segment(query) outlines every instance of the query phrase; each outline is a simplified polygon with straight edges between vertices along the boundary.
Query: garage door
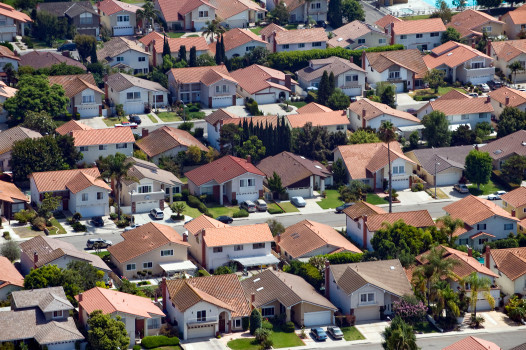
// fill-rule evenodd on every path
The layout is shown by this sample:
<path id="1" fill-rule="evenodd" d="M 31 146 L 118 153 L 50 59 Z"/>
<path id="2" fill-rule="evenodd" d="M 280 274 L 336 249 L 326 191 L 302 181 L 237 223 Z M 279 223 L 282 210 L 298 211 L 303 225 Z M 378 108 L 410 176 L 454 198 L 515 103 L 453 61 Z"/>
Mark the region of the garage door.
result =
<path id="1" fill-rule="evenodd" d="M 379 320 L 380 318 L 380 314 L 379 307 L 377 306 L 373 306 L 371 307 L 364 307 L 358 308 L 354 310 L 354 314 L 356 317 L 356 321 L 364 321 Z"/>
<path id="2" fill-rule="evenodd" d="M 103 206 L 99 205 L 97 206 L 81 207 L 77 207 L 77 211 L 84 217 L 102 216 L 105 215 L 105 207 Z"/>
<path id="3" fill-rule="evenodd" d="M 437 176 L 437 185 L 440 186 L 454 185 L 455 184 L 460 180 L 462 174 L 459 170 L 459 172 L 453 172 L 440 174 L 440 172 Z"/>
<path id="4" fill-rule="evenodd" d="M 236 200 L 240 203 L 245 200 L 249 200 L 254 201 L 258 199 L 259 198 L 259 194 L 257 193 L 247 193 L 243 194 L 237 194 L 236 196 Z"/>
<path id="5" fill-rule="evenodd" d="M 483 75 L 485 76 L 480 76 L 472 77 L 469 79 L 472 84 L 475 85 L 486 83 L 491 80 L 493 80 L 493 76 L 491 75 Z"/>
<path id="6" fill-rule="evenodd" d="M 78 107 L 77 109 L 77 113 L 79 113 L 81 119 L 82 118 L 86 118 L 95 117 L 99 116 L 99 106 L 97 105 L 93 105 L 89 107 Z"/>
<path id="7" fill-rule="evenodd" d="M 332 324 L 331 313 L 331 311 L 322 311 L 320 312 L 313 312 L 305 313 L 304 316 L 304 326 L 307 327 L 313 326 L 328 325 Z"/>
<path id="8" fill-rule="evenodd" d="M 268 94 L 257 94 L 255 95 L 255 99 L 258 104 L 266 104 L 275 103 L 277 99 L 276 98 L 276 94 L 274 93 L 270 93 Z"/>
<path id="9" fill-rule="evenodd" d="M 408 178 L 398 179 L 393 178 L 392 181 L 392 187 L 396 190 L 401 190 L 409 188 L 409 180 Z"/>
<path id="10" fill-rule="evenodd" d="M 212 108 L 228 107 L 232 105 L 232 96 L 226 96 L 224 97 L 213 97 L 212 100 Z"/>
<path id="11" fill-rule="evenodd" d="M 114 36 L 135 35 L 134 34 L 134 28 L 131 26 L 127 26 L 123 27 L 115 27 L 113 28 Z"/>
<path id="12" fill-rule="evenodd" d="M 124 109 L 126 114 L 140 114 L 144 113 L 144 104 L 142 103 L 128 103 L 124 104 Z"/>
<path id="13" fill-rule="evenodd" d="M 186 339 L 200 338 L 203 337 L 213 337 L 215 332 L 215 328 L 214 325 L 203 325 L 201 326 L 194 326 L 194 328 L 188 328 L 187 331 L 187 335 Z"/>

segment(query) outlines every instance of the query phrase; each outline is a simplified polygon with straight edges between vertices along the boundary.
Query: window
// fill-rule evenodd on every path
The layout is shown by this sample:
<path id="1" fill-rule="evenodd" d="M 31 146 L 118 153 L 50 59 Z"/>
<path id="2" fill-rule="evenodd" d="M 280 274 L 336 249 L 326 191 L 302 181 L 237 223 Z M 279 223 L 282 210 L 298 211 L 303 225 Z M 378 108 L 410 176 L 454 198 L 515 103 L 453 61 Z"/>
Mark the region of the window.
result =
<path id="1" fill-rule="evenodd" d="M 223 252 L 223 247 L 213 247 L 213 253 L 219 253 Z"/>
<path id="2" fill-rule="evenodd" d="M 399 79 L 400 77 L 400 71 L 389 71 L 389 79 Z"/>
<path id="3" fill-rule="evenodd" d="M 358 81 L 358 75 L 346 75 L 345 78 L 346 82 L 357 81 Z"/>
<path id="4" fill-rule="evenodd" d="M 376 303 L 375 302 L 375 293 L 364 293 L 360 294 L 360 304 Z"/>
<path id="5" fill-rule="evenodd" d="M 59 318 L 63 317 L 63 311 L 61 310 L 57 311 L 53 311 L 53 318 Z"/>
<path id="6" fill-rule="evenodd" d="M 311 5 L 311 9 L 320 9 L 321 7 L 321 3 L 312 3 Z"/>
<path id="7" fill-rule="evenodd" d="M 253 245 L 253 249 L 260 249 L 265 248 L 265 243 L 254 243 Z"/>
<path id="8" fill-rule="evenodd" d="M 439 36 L 439 32 L 433 32 L 429 35 L 432 37 L 438 37 Z"/>
<path id="9" fill-rule="evenodd" d="M 241 326 L 241 319 L 237 318 L 239 319 L 235 319 L 234 322 L 234 328 L 240 328 Z"/>
<path id="10" fill-rule="evenodd" d="M 358 44 L 364 44 L 365 43 L 365 39 L 361 38 L 363 39 L 358 39 Z"/>
<path id="11" fill-rule="evenodd" d="M 467 245 L 469 240 L 467 238 L 465 239 L 459 239 L 458 241 L 460 246 L 461 245 Z"/>
<path id="12" fill-rule="evenodd" d="M 481 238 L 478 240 L 478 244 L 481 245 L 482 245 L 488 241 L 488 238 Z"/>
<path id="13" fill-rule="evenodd" d="M 511 224 L 504 224 L 504 230 L 512 230 L 513 228 L 513 224 L 509 223 Z"/>
<path id="14" fill-rule="evenodd" d="M 5 26 L 7 22 L 5 21 L 7 20 L 3 19 L 1 20 L 0 21 L 0 26 Z"/>
<path id="15" fill-rule="evenodd" d="M 140 96 L 140 92 L 128 92 L 126 96 L 127 96 L 127 100 L 133 100 L 140 99 L 141 95 Z"/>
<path id="16" fill-rule="evenodd" d="M 118 16 L 117 17 L 117 22 L 129 22 L 129 15 L 120 15 Z"/>
<path id="17" fill-rule="evenodd" d="M 344 125 L 337 125 L 337 130 L 344 130 Z"/>
<path id="18" fill-rule="evenodd" d="M 161 327 L 160 320 L 159 318 L 151 318 L 153 319 L 148 319 L 148 329 L 159 329 Z"/>
<path id="19" fill-rule="evenodd" d="M 103 192 L 97 192 L 97 200 L 101 200 L 105 197 L 104 196 Z"/>
<path id="20" fill-rule="evenodd" d="M 198 15 L 200 18 L 207 17 L 208 17 L 208 11 L 199 11 Z"/>
<path id="21" fill-rule="evenodd" d="M 358 220 L 357 225 L 358 229 L 361 229 L 361 224 Z"/>
<path id="22" fill-rule="evenodd" d="M 320 47 L 322 46 L 322 42 L 314 42 L 313 44 L 312 42 L 312 47 Z"/>
<path id="23" fill-rule="evenodd" d="M 83 193 L 82 196 L 82 201 L 88 201 L 88 193 Z"/>
<path id="24" fill-rule="evenodd" d="M 484 30 L 482 31 L 488 33 L 492 32 L 492 27 L 490 26 L 486 26 L 482 28 Z"/>
<path id="25" fill-rule="evenodd" d="M 386 38 L 380 38 L 379 40 L 379 44 L 385 44 L 386 42 Z"/>
<path id="26" fill-rule="evenodd" d="M 119 149 L 123 149 L 128 148 L 128 147 L 127 143 L 119 143 L 121 144 L 116 144 L 116 148 Z"/>
<path id="27" fill-rule="evenodd" d="M 526 208 L 523 208 L 523 212 L 526 213 Z"/>
<path id="28" fill-rule="evenodd" d="M 138 193 L 148 193 L 152 192 L 152 185 L 142 185 L 138 186 Z"/>
<path id="29" fill-rule="evenodd" d="M 205 322 L 206 320 L 206 310 L 201 310 L 203 311 L 197 311 L 197 322 Z"/>
<path id="30" fill-rule="evenodd" d="M 311 86 L 318 88 L 319 86 L 319 82 L 315 82 L 311 83 Z"/>
<path id="31" fill-rule="evenodd" d="M 255 46 L 248 46 L 245 48 L 246 52 L 248 52 L 253 51 L 255 48 Z"/>
<path id="32" fill-rule="evenodd" d="M 393 174 L 404 174 L 405 172 L 405 168 L 402 164 L 402 166 L 394 166 L 393 169 Z"/>
<path id="33" fill-rule="evenodd" d="M 486 228 L 486 224 L 477 224 L 477 230 L 485 230 Z"/>
<path id="34" fill-rule="evenodd" d="M 240 187 L 254 187 L 255 185 L 255 179 L 251 178 L 249 179 L 240 179 Z"/>
<path id="35" fill-rule="evenodd" d="M 127 271 L 136 270 L 136 264 L 134 263 L 130 263 L 132 264 L 128 264 L 127 263 L 126 268 Z"/>
<path id="36" fill-rule="evenodd" d="M 82 13 L 80 16 L 80 24 L 83 25 L 92 24 L 92 14 L 90 13 Z"/>
<path id="37" fill-rule="evenodd" d="M 82 103 L 85 104 L 90 103 L 94 103 L 95 101 L 94 95 L 92 94 L 88 94 L 86 95 L 82 95 Z"/>
<path id="38" fill-rule="evenodd" d="M 461 115 L 461 120 L 468 120 L 469 119 L 469 115 Z"/>
<path id="39" fill-rule="evenodd" d="M 216 93 L 228 93 L 229 91 L 229 86 L 227 85 L 217 85 L 216 88 Z"/>
<path id="40" fill-rule="evenodd" d="M 286 44 L 282 45 L 282 48 L 285 49 L 289 49 L 289 44 Z"/>
<path id="41" fill-rule="evenodd" d="M 264 307 L 261 309 L 261 313 L 263 317 L 273 317 L 274 315 L 274 307 L 272 306 L 270 307 Z"/>
<path id="42" fill-rule="evenodd" d="M 171 256 L 175 255 L 173 253 L 173 249 L 169 249 L 165 250 L 161 250 L 161 257 L 167 256 Z"/>
<path id="43" fill-rule="evenodd" d="M 486 114 L 484 113 L 479 113 L 479 118 L 486 118 Z"/>
<path id="44" fill-rule="evenodd" d="M 89 148 L 88 146 L 80 146 L 80 152 L 86 152 L 90 149 Z"/>
<path id="45" fill-rule="evenodd" d="M 146 61 L 146 57 L 138 57 L 138 62 L 145 62 Z"/>
<path id="46" fill-rule="evenodd" d="M 471 67 L 473 69 L 485 68 L 484 67 L 484 62 L 472 62 Z"/>
<path id="47" fill-rule="evenodd" d="M 242 251 L 243 249 L 243 245 L 235 245 L 234 247 L 234 251 Z"/>
<path id="48" fill-rule="evenodd" d="M 298 46 L 300 48 L 304 48 L 305 47 L 305 43 L 299 43 Z"/>
<path id="49" fill-rule="evenodd" d="M 407 39 L 407 35 L 402 35 L 401 34 L 400 39 L 403 40 Z"/>
<path id="50" fill-rule="evenodd" d="M 416 38 L 423 38 L 423 34 L 416 34 Z"/>
<path id="51" fill-rule="evenodd" d="M 124 61 L 124 57 L 120 56 L 118 56 L 117 58 L 116 56 L 116 61 L 119 62 L 123 62 Z"/>
<path id="52" fill-rule="evenodd" d="M 107 145 L 99 145 L 99 149 L 100 151 L 105 150 L 107 150 Z"/>
<path id="53" fill-rule="evenodd" d="M 153 262 L 143 262 L 143 269 L 149 269 L 153 268 Z"/>

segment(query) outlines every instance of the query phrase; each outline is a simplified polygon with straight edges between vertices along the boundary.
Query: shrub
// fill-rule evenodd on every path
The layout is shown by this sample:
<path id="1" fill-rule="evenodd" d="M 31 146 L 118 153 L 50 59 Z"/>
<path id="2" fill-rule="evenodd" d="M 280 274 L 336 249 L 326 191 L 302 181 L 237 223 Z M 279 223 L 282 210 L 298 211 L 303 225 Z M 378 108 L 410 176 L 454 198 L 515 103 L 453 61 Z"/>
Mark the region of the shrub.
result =
<path id="1" fill-rule="evenodd" d="M 182 199 L 183 201 L 187 201 L 189 196 L 189 191 L 188 189 L 184 189 L 181 191 Z"/>
<path id="2" fill-rule="evenodd" d="M 233 213 L 233 218 L 237 218 L 248 217 L 249 215 L 249 214 L 246 210 L 242 209 L 239 210 Z"/>
<path id="3" fill-rule="evenodd" d="M 233 206 L 237 206 L 238 204 L 238 200 L 237 199 L 233 199 L 232 198 L 231 203 Z"/>
<path id="4" fill-rule="evenodd" d="M 249 318 L 247 317 L 243 317 L 242 320 L 242 327 L 243 331 L 247 331 L 249 328 Z"/>
<path id="5" fill-rule="evenodd" d="M 258 328 L 254 333 L 256 341 L 261 344 L 262 342 L 270 337 L 271 331 L 271 330 L 264 328 Z"/>
<path id="6" fill-rule="evenodd" d="M 133 348 L 133 350 L 140 350 L 143 348 L 139 345 L 134 345 Z"/>
<path id="7" fill-rule="evenodd" d="M 169 337 L 162 335 L 158 335 L 160 336 L 147 336 L 142 339 L 141 343 L 144 348 L 149 349 L 157 348 L 163 346 L 174 346 L 179 345 L 179 339 L 176 337 L 169 338 Z"/>
<path id="8" fill-rule="evenodd" d="M 25 224 L 31 221 L 36 215 L 37 214 L 33 211 L 23 209 L 18 212 L 14 214 L 14 219 L 18 221 L 19 224 Z"/>
<path id="9" fill-rule="evenodd" d="M 331 265 L 341 264 L 354 263 L 362 261 L 363 257 L 362 253 L 341 252 L 339 253 L 324 255 L 322 256 L 324 259 L 329 261 Z"/>
<path id="10" fill-rule="evenodd" d="M 290 322 L 286 322 L 284 326 L 282 328 L 283 331 L 287 333 L 293 333 L 295 330 L 295 326 L 293 322 L 289 321 Z"/>
<path id="11" fill-rule="evenodd" d="M 228 266 L 221 266 L 214 270 L 214 275 L 218 275 L 229 274 L 233 273 L 233 270 Z"/>
<path id="12" fill-rule="evenodd" d="M 73 219 L 77 221 L 79 221 L 82 217 L 83 216 L 79 213 L 77 212 L 73 214 Z"/>
<path id="13" fill-rule="evenodd" d="M 205 213 L 209 210 L 208 209 L 204 203 L 200 202 L 197 208 L 198 208 L 198 209 L 201 213 Z"/>
<path id="14" fill-rule="evenodd" d="M 201 204 L 203 203 L 196 197 L 192 195 L 189 195 L 187 200 L 187 204 L 191 207 L 194 208 L 198 208 L 200 203 Z"/>
<path id="15" fill-rule="evenodd" d="M 182 201 L 183 199 L 183 197 L 181 193 L 178 193 L 173 195 L 173 200 L 176 201 Z"/>
<path id="16" fill-rule="evenodd" d="M 280 214 L 285 212 L 280 208 L 269 207 L 268 209 L 268 213 L 271 214 Z"/>
<path id="17" fill-rule="evenodd" d="M 299 261 L 291 261 L 289 266 L 284 266 L 284 272 L 288 272 L 302 277 L 303 278 L 316 289 L 319 290 L 323 282 L 323 279 L 320 271 L 314 266 L 308 263 L 304 263 Z"/>
<path id="18" fill-rule="evenodd" d="M 39 231 L 43 231 L 46 226 L 46 222 L 45 218 L 41 217 L 35 217 L 31 222 L 33 228 Z"/>
<path id="19" fill-rule="evenodd" d="M 9 240 L 11 239 L 10 234 L 8 231 L 4 231 L 2 236 L 3 236 L 4 239 Z"/>
<path id="20" fill-rule="evenodd" d="M 268 330 L 272 330 L 273 328 L 273 324 L 269 321 L 267 320 L 263 320 L 261 327 L 262 328 Z"/>
<path id="21" fill-rule="evenodd" d="M 177 328 L 177 327 L 172 326 L 170 323 L 166 323 L 162 325 L 159 331 L 159 335 L 163 335 L 169 337 L 177 337 L 179 336 L 179 332 Z"/>
<path id="22" fill-rule="evenodd" d="M 510 299 L 505 307 L 505 311 L 510 319 L 516 322 L 520 322 L 526 318 L 526 300 L 523 299 L 519 299 L 517 295 L 513 295 Z"/>
<path id="23" fill-rule="evenodd" d="M 116 213 L 110 213 L 110 219 L 112 220 L 116 220 L 118 218 L 118 214 Z"/>
<path id="24" fill-rule="evenodd" d="M 121 219 L 116 222 L 116 226 L 119 228 L 123 228 L 127 226 L 128 226 L 129 221 L 125 219 Z"/>
<path id="25" fill-rule="evenodd" d="M 208 271 L 204 270 L 198 270 L 197 275 L 197 277 L 210 276 L 210 272 L 209 274 Z"/>
<path id="26" fill-rule="evenodd" d="M 254 335 L 257 329 L 260 329 L 262 324 L 262 318 L 261 314 L 258 309 L 255 308 L 251 313 L 250 318 L 250 324 L 249 326 L 251 335 Z"/>
<path id="27" fill-rule="evenodd" d="M 402 318 L 406 322 L 413 325 L 424 320 L 426 315 L 427 310 L 427 306 L 425 306 L 421 300 L 414 296 L 404 295 L 401 300 L 393 302 L 393 309 L 394 313 Z"/>
<path id="28" fill-rule="evenodd" d="M 83 232 L 87 231 L 87 229 L 85 225 L 80 223 L 81 222 L 75 222 L 72 226 L 75 232 Z"/>

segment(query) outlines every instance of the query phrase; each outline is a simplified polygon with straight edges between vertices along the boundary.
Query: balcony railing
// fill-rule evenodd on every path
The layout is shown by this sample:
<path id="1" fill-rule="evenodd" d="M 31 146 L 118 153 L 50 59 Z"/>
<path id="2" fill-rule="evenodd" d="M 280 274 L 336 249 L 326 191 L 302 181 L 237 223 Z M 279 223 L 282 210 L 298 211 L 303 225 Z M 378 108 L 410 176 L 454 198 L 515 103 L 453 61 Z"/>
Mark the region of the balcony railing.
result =
<path id="1" fill-rule="evenodd" d="M 213 317 L 197 318 L 192 318 L 187 321 L 187 324 L 199 324 L 214 323 L 218 322 L 218 317 L 216 316 L 211 316 Z"/>

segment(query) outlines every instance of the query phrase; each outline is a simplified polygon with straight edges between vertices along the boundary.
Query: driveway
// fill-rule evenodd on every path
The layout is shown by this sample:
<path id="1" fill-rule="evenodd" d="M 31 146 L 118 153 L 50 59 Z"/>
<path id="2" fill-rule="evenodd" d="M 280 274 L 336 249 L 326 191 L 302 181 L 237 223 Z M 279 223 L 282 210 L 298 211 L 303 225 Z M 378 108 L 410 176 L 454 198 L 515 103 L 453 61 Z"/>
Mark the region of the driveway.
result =
<path id="1" fill-rule="evenodd" d="M 197 338 L 191 340 L 185 341 L 181 341 L 181 346 L 186 350 L 219 350 L 230 349 L 219 339 L 211 338 Z"/>
<path id="2" fill-rule="evenodd" d="M 410 205 L 423 203 L 427 202 L 432 201 L 432 199 L 425 191 L 413 192 L 412 193 L 411 189 L 405 189 L 407 190 L 398 191 L 398 199 L 401 201 L 402 205 Z"/>
<path id="3" fill-rule="evenodd" d="M 312 198 L 308 199 L 305 199 L 306 205 L 306 206 L 302 208 L 298 208 L 301 214 L 310 214 L 324 212 L 325 210 L 320 207 L 320 206 L 315 202 L 320 200 L 318 198 Z M 333 209 L 329 209 L 329 211 L 334 211 Z"/>
<path id="4" fill-rule="evenodd" d="M 423 106 L 428 102 L 426 101 L 416 101 L 407 93 L 399 93 L 397 94 L 396 95 L 396 101 L 397 105 L 396 109 L 404 111 L 406 111 L 409 109 L 413 109 L 417 110 Z"/>
<path id="5" fill-rule="evenodd" d="M 95 129 L 101 129 L 108 128 L 108 126 L 103 122 L 104 117 L 92 117 L 94 118 L 89 118 L 81 119 L 80 122 L 91 127 Z"/>
<path id="6" fill-rule="evenodd" d="M 274 103 L 276 104 L 271 104 L 259 105 L 259 109 L 263 112 L 264 115 L 270 114 L 271 115 L 280 115 L 297 114 L 296 110 L 298 109 L 294 106 L 288 105 L 290 106 L 292 110 L 290 112 L 286 112 L 282 107 L 280 107 L 278 103 Z"/>
<path id="7" fill-rule="evenodd" d="M 378 321 L 374 322 L 362 322 L 355 324 L 356 327 L 368 341 L 375 342 L 381 342 L 383 339 L 381 334 L 389 324 L 388 322 L 384 321 Z"/>
<path id="8" fill-rule="evenodd" d="M 463 194 L 455 190 L 453 186 L 443 186 L 438 188 L 447 195 L 448 195 L 451 200 L 456 201 L 457 201 L 468 196 L 469 194 L 470 193 L 465 193 Z"/>

